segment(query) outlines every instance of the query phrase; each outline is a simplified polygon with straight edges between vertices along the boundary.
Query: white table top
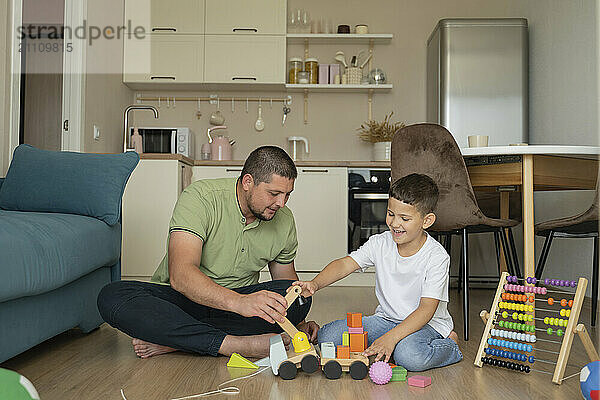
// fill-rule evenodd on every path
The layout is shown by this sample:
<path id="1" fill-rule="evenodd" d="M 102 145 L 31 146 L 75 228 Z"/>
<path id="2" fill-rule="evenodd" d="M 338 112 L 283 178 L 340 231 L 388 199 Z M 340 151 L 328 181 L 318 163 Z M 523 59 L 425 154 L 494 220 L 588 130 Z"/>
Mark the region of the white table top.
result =
<path id="1" fill-rule="evenodd" d="M 496 146 L 464 148 L 460 149 L 463 156 L 501 155 L 514 155 L 537 154 L 553 155 L 574 156 L 600 156 L 600 147 L 594 146 L 551 145 L 528 145 L 524 146 Z"/>

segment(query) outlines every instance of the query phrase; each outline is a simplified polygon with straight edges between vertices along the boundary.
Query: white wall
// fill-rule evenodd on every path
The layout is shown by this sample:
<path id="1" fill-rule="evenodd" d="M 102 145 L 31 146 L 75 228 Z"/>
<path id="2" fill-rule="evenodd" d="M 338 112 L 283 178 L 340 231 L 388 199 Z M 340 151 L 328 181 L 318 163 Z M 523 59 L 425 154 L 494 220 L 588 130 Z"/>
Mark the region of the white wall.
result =
<path id="1" fill-rule="evenodd" d="M 5 176 L 8 165 L 9 153 L 8 146 L 9 108 L 8 104 L 9 94 L 8 90 L 10 79 L 10 64 L 9 47 L 8 43 L 9 39 L 9 29 L 0 29 L 0 177 Z M 9 19 L 9 6 L 10 0 L 0 0 L 0 20 L 4 27 L 10 26 Z"/>

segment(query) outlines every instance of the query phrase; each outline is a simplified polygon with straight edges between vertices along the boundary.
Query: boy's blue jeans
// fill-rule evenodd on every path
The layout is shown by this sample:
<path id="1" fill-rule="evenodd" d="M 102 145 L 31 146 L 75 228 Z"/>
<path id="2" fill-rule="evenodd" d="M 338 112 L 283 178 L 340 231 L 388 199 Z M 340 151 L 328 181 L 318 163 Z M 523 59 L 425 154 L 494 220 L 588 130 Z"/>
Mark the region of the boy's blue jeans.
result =
<path id="1" fill-rule="evenodd" d="M 410 371 L 422 371 L 437 367 L 441 367 L 461 361 L 463 357 L 456 343 L 451 338 L 444 338 L 431 326 L 425 325 L 422 329 L 409 335 L 396 344 L 393 356 L 394 362 Z M 394 322 L 377 315 L 362 317 L 363 329 L 368 332 L 368 342 L 369 346 L 377 339 L 398 325 Z M 336 346 L 342 344 L 342 333 L 348 330 L 347 319 L 330 322 L 323 326 L 318 332 L 318 343 L 333 342 Z"/>

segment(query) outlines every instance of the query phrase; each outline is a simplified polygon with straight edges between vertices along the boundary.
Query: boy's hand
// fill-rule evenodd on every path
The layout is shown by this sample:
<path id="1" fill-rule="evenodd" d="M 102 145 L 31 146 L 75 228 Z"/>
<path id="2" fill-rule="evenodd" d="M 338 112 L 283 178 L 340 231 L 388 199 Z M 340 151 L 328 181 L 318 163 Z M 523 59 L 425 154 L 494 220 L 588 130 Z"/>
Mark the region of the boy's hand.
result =
<path id="1" fill-rule="evenodd" d="M 291 289 L 292 291 L 292 286 L 300 286 L 302 289 L 301 296 L 305 297 L 309 297 L 311 296 L 319 289 L 317 284 L 313 281 L 296 281 L 292 283 L 292 285 L 287 290 L 288 293 Z"/>
<path id="2" fill-rule="evenodd" d="M 393 354 L 395 347 L 398 342 L 393 335 L 390 335 L 389 332 L 374 341 L 371 346 L 364 351 L 363 354 L 368 357 L 369 356 L 375 354 L 377 355 L 374 361 L 378 361 L 382 358 L 387 363 Z"/>
<path id="3" fill-rule="evenodd" d="M 318 324 L 314 321 L 304 321 L 297 325 L 297 329 L 307 334 L 308 338 L 311 343 L 315 344 L 317 339 L 317 333 L 320 328 Z"/>

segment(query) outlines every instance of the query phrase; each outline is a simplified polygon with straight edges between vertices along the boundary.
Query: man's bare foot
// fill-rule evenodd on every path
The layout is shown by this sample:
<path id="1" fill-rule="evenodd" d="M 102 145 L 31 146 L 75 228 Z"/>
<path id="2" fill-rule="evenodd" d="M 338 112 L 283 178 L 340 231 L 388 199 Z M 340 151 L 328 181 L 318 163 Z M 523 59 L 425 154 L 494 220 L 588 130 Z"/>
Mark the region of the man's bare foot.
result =
<path id="1" fill-rule="evenodd" d="M 270 342 L 270 337 L 274 336 L 274 334 L 260 334 L 262 335 L 240 336 L 227 335 L 221 345 L 219 353 L 226 356 L 230 356 L 234 352 L 246 357 L 261 358 L 269 356 Z M 281 335 L 286 349 L 290 347 L 291 340 L 288 334 L 282 333 Z"/>
<path id="2" fill-rule="evenodd" d="M 168 353 L 176 351 L 175 349 L 165 346 L 155 344 L 138 339 L 134 338 L 132 342 L 136 355 L 143 359 L 151 357 L 157 355 Z"/>
<path id="3" fill-rule="evenodd" d="M 454 341 L 458 344 L 458 336 L 456 332 L 454 331 L 452 331 L 449 335 L 448 337 Z"/>

